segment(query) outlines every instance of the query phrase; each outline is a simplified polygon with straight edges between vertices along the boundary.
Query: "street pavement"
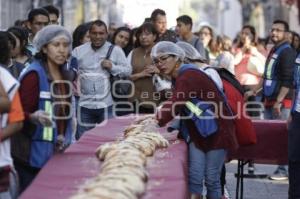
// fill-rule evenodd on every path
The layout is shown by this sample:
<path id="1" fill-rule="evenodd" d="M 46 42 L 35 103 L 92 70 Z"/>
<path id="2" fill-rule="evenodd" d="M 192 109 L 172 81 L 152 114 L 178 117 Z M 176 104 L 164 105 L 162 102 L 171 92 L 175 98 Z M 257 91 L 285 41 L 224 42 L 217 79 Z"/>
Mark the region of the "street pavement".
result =
<path id="1" fill-rule="evenodd" d="M 281 181 L 277 181 L 269 180 L 268 178 L 260 179 L 244 178 L 244 199 L 288 199 L 288 180 Z M 232 161 L 226 164 L 227 174 L 226 173 L 227 187 L 228 191 L 231 199 L 235 199 L 236 181 L 235 174 L 237 170 L 237 161 Z M 269 175 L 273 173 L 276 168 L 276 165 L 269 165 L 255 164 L 256 172 L 261 173 L 265 173 Z M 246 164 L 244 173 L 247 173 L 247 166 Z"/>

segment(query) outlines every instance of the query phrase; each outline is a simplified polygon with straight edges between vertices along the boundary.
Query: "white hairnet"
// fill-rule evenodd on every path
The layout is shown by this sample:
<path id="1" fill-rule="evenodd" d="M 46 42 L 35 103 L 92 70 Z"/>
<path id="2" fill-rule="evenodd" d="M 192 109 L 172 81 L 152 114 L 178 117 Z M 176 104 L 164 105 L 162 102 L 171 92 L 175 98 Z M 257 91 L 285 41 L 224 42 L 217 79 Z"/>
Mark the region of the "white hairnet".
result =
<path id="1" fill-rule="evenodd" d="M 186 42 L 180 41 L 175 44 L 180 47 L 185 53 L 185 58 L 186 58 L 193 61 L 205 61 L 206 59 L 190 44 Z"/>
<path id="2" fill-rule="evenodd" d="M 177 57 L 181 60 L 183 61 L 185 56 L 185 54 L 183 50 L 174 43 L 169 41 L 163 41 L 159 42 L 155 45 L 153 47 L 151 51 L 151 57 L 152 59 L 158 57 L 165 55 L 173 55 Z"/>
<path id="3" fill-rule="evenodd" d="M 42 49 L 43 46 L 49 43 L 56 38 L 61 36 L 65 37 L 68 41 L 70 45 L 69 47 L 71 51 L 72 38 L 71 35 L 64 27 L 57 25 L 49 25 L 38 31 L 34 38 L 33 43 L 34 46 L 38 52 Z"/>

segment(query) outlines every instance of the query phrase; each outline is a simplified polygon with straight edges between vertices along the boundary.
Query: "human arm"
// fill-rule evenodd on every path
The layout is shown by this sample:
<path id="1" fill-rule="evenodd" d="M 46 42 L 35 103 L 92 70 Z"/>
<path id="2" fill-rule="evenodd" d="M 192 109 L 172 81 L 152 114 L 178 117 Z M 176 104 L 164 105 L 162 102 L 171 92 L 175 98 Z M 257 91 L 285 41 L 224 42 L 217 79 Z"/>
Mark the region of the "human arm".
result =
<path id="1" fill-rule="evenodd" d="M 280 109 L 281 111 L 282 102 L 286 97 L 291 89 L 295 86 L 293 85 L 294 77 L 294 62 L 296 58 L 296 53 L 293 49 L 289 48 L 285 49 L 280 55 L 279 64 L 279 68 L 278 73 L 281 75 L 278 77 L 280 81 L 280 86 L 281 86 L 277 95 L 275 104 L 273 106 L 275 116 L 276 115 L 280 115 L 281 113 Z"/>
<path id="2" fill-rule="evenodd" d="M 263 83 L 263 79 L 261 78 L 259 82 L 254 88 L 250 90 L 245 92 L 244 94 L 244 98 L 245 102 L 250 96 L 256 96 L 258 92 L 259 93 L 262 89 Z"/>
<path id="3" fill-rule="evenodd" d="M 277 96 L 275 104 L 273 105 L 274 113 L 275 115 L 279 115 L 281 114 L 281 110 L 282 102 L 285 98 L 286 96 L 289 92 L 290 88 L 289 88 L 282 86 L 280 89 L 278 96 Z"/>
<path id="4" fill-rule="evenodd" d="M 1 81 L 0 82 L 0 113 L 5 113 L 9 112 L 10 108 L 10 102 L 8 98 L 7 93 L 6 93 Z"/>
<path id="5" fill-rule="evenodd" d="M 113 50 L 109 59 L 105 59 L 101 62 L 101 66 L 105 69 L 107 69 L 113 76 L 120 75 L 124 76 L 125 77 L 130 76 L 132 72 L 132 68 L 130 64 L 129 64 L 123 51 L 120 47 L 116 46 L 115 46 Z"/>
<path id="6" fill-rule="evenodd" d="M 8 114 L 8 125 L 3 128 L 1 134 L 1 141 L 5 140 L 9 138 L 20 131 L 23 127 L 23 123 L 24 117 L 23 110 L 21 105 L 19 93 L 17 92 L 13 98 L 12 102 L 11 103 L 11 109 L 9 113 Z"/>
<path id="7" fill-rule="evenodd" d="M 153 74 L 158 73 L 159 73 L 159 69 L 156 66 L 152 65 L 147 65 L 149 66 L 145 66 L 143 71 L 142 71 L 138 73 L 134 73 L 132 72 L 131 76 L 130 74 L 130 79 L 133 81 L 135 81 L 141 78 L 147 77 L 151 77 Z M 132 59 L 133 51 L 131 51 L 127 57 L 127 61 L 129 65 L 130 65 L 132 69 L 133 68 L 131 64 L 132 64 Z"/>
<path id="8" fill-rule="evenodd" d="M 20 86 L 20 96 L 25 115 L 25 121 L 28 121 L 32 123 L 38 123 L 47 126 L 51 125 L 52 123 L 50 116 L 44 111 L 40 110 L 38 110 L 39 96 L 39 83 L 38 76 L 36 72 L 29 72 L 22 80 Z"/>
<path id="9" fill-rule="evenodd" d="M 137 73 L 131 75 L 130 78 L 133 81 L 135 81 L 141 78 L 150 77 L 152 77 L 154 73 L 155 74 L 159 74 L 159 70 L 156 66 L 152 65 L 147 65 L 149 66 L 145 66 L 143 70 L 141 72 Z"/>

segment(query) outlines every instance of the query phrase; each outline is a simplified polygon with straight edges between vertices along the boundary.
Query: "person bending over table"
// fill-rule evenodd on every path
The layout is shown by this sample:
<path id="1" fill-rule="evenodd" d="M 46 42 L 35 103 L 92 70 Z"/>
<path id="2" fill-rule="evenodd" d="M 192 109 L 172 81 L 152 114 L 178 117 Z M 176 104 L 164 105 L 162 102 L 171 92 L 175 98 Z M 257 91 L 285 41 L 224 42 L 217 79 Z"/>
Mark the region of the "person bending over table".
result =
<path id="1" fill-rule="evenodd" d="M 186 127 L 187 131 L 180 131 L 188 145 L 189 151 L 189 176 L 188 180 L 190 197 L 194 199 L 202 199 L 203 179 L 207 188 L 207 198 L 212 199 L 221 199 L 221 194 L 220 173 L 225 160 L 226 154 L 228 150 L 236 149 L 238 145 L 235 135 L 233 120 L 221 117 L 220 111 L 215 111 L 217 115 L 216 120 L 218 127 L 215 133 L 207 137 L 202 136 L 191 119 L 182 120 L 182 127 Z M 187 65 L 182 63 L 185 55 L 184 51 L 174 43 L 166 41 L 158 42 L 152 49 L 151 54 L 153 61 L 162 73 L 169 76 L 173 79 L 174 85 L 172 97 L 164 103 L 162 107 L 157 113 L 158 125 L 163 126 L 170 121 L 177 115 L 182 115 L 186 107 L 185 103 L 195 100 L 199 100 L 205 102 L 213 103 L 218 110 L 224 105 L 223 97 L 214 82 L 202 71 L 198 69 L 195 70 L 195 66 L 191 64 Z M 230 115 L 228 108 L 222 110 L 223 115 L 228 116 Z"/>

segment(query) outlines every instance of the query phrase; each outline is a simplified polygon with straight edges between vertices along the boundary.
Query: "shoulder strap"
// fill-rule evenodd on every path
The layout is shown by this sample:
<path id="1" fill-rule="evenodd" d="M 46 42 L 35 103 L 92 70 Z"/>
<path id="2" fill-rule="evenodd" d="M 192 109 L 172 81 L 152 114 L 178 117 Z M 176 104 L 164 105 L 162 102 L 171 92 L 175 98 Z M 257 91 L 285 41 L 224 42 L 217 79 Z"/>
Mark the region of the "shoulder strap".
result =
<path id="1" fill-rule="evenodd" d="M 294 75 L 294 84 L 296 92 L 295 95 L 295 99 L 294 99 L 292 107 L 291 112 L 295 112 L 296 106 L 299 100 L 298 101 L 298 96 L 300 92 L 300 54 L 298 54 L 296 60 L 295 59 Z"/>
<path id="2" fill-rule="evenodd" d="M 295 61 L 294 74 L 294 83 L 297 90 L 299 90 L 300 88 L 300 55 L 299 53 Z"/>
<path id="3" fill-rule="evenodd" d="M 199 41 L 199 38 L 197 38 L 194 44 L 194 46 L 197 50 L 197 45 Z"/>
<path id="4" fill-rule="evenodd" d="M 186 71 L 187 70 L 193 70 L 199 73 L 205 74 L 206 76 L 207 77 L 214 83 L 219 93 L 222 97 L 224 100 L 226 106 L 230 112 L 231 115 L 233 115 L 232 111 L 227 100 L 227 98 L 224 92 L 224 91 L 221 90 L 211 77 L 202 70 L 196 67 L 195 65 L 191 64 L 185 64 L 181 66 L 179 70 L 179 75 Z"/>
<path id="5" fill-rule="evenodd" d="M 228 69 L 222 68 L 209 67 L 207 68 L 212 68 L 217 71 L 222 80 L 226 80 L 228 82 L 233 86 L 243 95 L 244 93 L 245 92 L 243 87 L 242 86 L 232 73 L 227 70 Z"/>
<path id="6" fill-rule="evenodd" d="M 184 64 L 180 66 L 178 73 L 180 75 L 184 72 L 189 69 L 195 69 L 199 70 L 195 65 L 191 64 Z"/>
<path id="7" fill-rule="evenodd" d="M 13 76 L 13 77 L 18 78 L 19 74 L 19 71 L 17 67 L 18 67 L 15 61 L 13 66 L 11 66 L 11 72 Z"/>
<path id="8" fill-rule="evenodd" d="M 106 59 L 109 59 L 111 55 L 112 51 L 114 47 L 113 43 L 109 48 L 107 54 L 106 55 Z"/>
<path id="9" fill-rule="evenodd" d="M 283 50 L 287 48 L 291 48 L 291 46 L 290 45 L 286 43 L 286 44 L 280 46 L 274 53 L 274 54 L 279 55 Z"/>

